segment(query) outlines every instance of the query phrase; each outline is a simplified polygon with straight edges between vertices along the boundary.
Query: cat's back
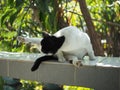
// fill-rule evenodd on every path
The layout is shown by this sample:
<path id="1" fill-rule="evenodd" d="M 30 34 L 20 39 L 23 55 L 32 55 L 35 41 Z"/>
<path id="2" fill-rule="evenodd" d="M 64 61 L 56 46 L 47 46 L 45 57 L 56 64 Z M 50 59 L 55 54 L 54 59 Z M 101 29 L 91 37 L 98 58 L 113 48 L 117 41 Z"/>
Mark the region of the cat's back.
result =
<path id="1" fill-rule="evenodd" d="M 68 27 L 63 28 L 59 30 L 59 31 L 54 34 L 55 36 L 59 37 L 60 36 L 64 36 L 62 35 L 67 36 L 74 35 L 80 33 L 80 30 L 76 27 L 72 26 L 68 26 Z"/>
<path id="2" fill-rule="evenodd" d="M 67 45 L 67 48 L 72 48 L 70 47 L 75 48 L 82 47 L 86 47 L 86 44 L 87 46 L 89 42 L 90 44 L 90 39 L 88 35 L 86 35 L 88 34 L 84 32 L 76 27 L 72 26 L 67 26 L 69 27 L 66 27 L 60 30 L 54 34 L 56 37 L 65 36 L 65 41 L 63 45 L 64 47 L 65 45 L 65 49 Z"/>
<path id="3" fill-rule="evenodd" d="M 70 39 L 77 39 L 81 40 L 88 39 L 89 41 L 89 38 L 87 34 L 81 30 L 76 27 L 72 26 L 68 26 L 68 27 L 63 28 L 59 30 L 59 31 L 54 34 L 56 37 L 65 36 L 66 40 L 67 38 Z"/>

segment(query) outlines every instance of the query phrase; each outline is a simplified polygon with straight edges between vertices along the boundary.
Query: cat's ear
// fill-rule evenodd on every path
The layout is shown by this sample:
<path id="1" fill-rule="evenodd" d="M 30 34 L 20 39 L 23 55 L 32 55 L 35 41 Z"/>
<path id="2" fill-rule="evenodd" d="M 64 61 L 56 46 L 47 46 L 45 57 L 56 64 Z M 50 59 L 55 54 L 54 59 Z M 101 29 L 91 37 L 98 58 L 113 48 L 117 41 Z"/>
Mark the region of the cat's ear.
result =
<path id="1" fill-rule="evenodd" d="M 51 36 L 46 32 L 42 32 L 43 39 L 44 38 Z"/>
<path id="2" fill-rule="evenodd" d="M 56 41 L 57 43 L 58 48 L 60 48 L 64 42 L 65 40 L 65 36 L 60 36 L 62 37 L 58 37 Z"/>

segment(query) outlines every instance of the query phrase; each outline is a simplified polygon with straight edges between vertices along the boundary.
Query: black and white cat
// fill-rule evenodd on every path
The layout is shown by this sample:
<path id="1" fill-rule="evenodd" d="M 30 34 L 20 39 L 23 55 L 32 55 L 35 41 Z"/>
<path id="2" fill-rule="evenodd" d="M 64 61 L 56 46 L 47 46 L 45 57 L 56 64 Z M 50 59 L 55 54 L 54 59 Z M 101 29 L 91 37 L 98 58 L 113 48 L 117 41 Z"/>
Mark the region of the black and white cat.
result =
<path id="1" fill-rule="evenodd" d="M 80 61 L 87 53 L 88 55 L 90 59 L 90 60 L 94 60 L 95 58 L 94 53 L 89 36 L 84 32 L 73 26 L 69 26 L 64 28 L 59 30 L 59 31 L 52 35 L 45 33 L 43 33 L 43 38 L 26 38 L 19 36 L 18 39 L 19 41 L 27 43 L 28 42 L 30 42 L 37 45 L 39 50 L 43 53 L 45 54 L 45 55 L 37 59 L 34 64 L 31 70 L 34 71 L 37 69 L 42 61 L 54 60 L 58 60 L 60 62 L 65 62 L 67 60 L 72 60 L 73 65 L 77 66 L 78 68 L 81 64 L 81 61 Z"/>

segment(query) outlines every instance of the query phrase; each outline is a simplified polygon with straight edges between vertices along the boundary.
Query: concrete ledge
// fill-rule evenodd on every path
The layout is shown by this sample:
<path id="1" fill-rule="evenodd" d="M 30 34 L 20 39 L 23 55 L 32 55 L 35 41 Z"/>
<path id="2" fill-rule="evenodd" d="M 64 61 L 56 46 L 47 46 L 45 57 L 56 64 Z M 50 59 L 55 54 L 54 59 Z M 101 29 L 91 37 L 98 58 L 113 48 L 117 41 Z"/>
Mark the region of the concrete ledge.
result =
<path id="1" fill-rule="evenodd" d="M 87 58 L 83 61 L 84 65 L 79 68 L 74 67 L 72 64 L 67 63 L 51 62 L 46 62 L 42 63 L 38 70 L 34 72 L 30 72 L 32 71 L 30 70 L 33 64 L 35 59 L 41 55 L 37 54 L 21 53 L 19 53 L 1 52 L 0 53 L 0 75 L 2 76 L 6 76 L 10 77 L 23 79 L 28 80 L 34 80 L 42 82 L 53 83 L 57 84 L 72 85 L 83 86 L 93 88 L 96 90 L 120 90 L 120 64 L 117 63 L 120 63 L 120 58 L 101 57 L 97 57 L 95 62 L 90 63 L 92 62 L 88 62 Z M 115 61 L 114 62 L 114 63 L 111 62 Z"/>

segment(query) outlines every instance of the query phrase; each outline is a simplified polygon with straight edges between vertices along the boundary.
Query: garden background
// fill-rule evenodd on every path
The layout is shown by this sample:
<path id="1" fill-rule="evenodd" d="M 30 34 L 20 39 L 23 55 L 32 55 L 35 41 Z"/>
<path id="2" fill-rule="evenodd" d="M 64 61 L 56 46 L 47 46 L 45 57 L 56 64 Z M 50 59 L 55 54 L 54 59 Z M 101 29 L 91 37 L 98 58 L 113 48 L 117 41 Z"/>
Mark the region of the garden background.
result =
<path id="1" fill-rule="evenodd" d="M 19 52 L 26 52 L 30 53 L 35 52 L 33 53 L 39 52 L 34 48 L 36 47 L 29 45 L 31 44 L 24 45 L 26 44 L 21 43 L 16 40 L 17 36 L 32 37 L 41 37 L 41 33 L 42 31 L 46 31 L 50 33 L 54 33 L 60 29 L 70 25 L 75 26 L 88 33 L 91 39 L 95 53 L 95 55 L 105 56 L 118 57 L 120 56 L 120 0 L 0 0 L 0 51 Z M 34 88 L 41 84 L 34 82 L 21 80 L 21 82 L 25 85 L 29 85 L 23 88 L 27 88 L 21 90 L 35 90 L 29 88 Z M 0 80 L 0 85 L 1 87 L 4 82 L 2 78 L 1 77 Z"/>

